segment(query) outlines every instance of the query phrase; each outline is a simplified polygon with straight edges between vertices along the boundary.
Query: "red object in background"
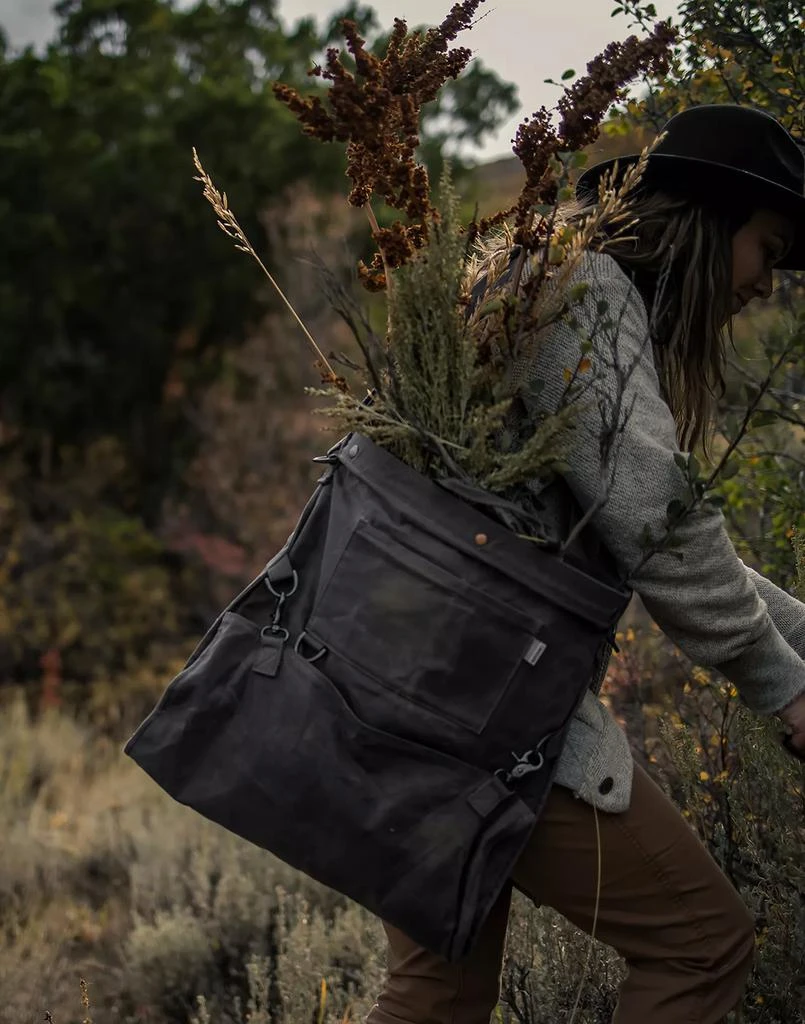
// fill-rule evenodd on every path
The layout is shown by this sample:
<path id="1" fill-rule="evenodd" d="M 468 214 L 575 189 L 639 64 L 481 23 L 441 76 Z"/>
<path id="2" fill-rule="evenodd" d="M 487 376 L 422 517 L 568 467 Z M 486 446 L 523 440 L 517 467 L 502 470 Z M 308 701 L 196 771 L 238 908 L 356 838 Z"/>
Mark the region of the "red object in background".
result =
<path id="1" fill-rule="evenodd" d="M 249 570 L 245 551 L 240 545 L 234 544 L 221 537 L 196 531 L 177 536 L 167 541 L 167 546 L 171 551 L 186 553 L 191 552 L 200 558 L 206 566 L 226 576 L 239 577 Z"/>
<path id="2" fill-rule="evenodd" d="M 43 653 L 40 659 L 40 666 L 42 670 L 42 689 L 40 697 L 40 711 L 60 707 L 62 703 L 61 687 L 63 681 L 61 652 L 56 648 L 51 648 Z"/>

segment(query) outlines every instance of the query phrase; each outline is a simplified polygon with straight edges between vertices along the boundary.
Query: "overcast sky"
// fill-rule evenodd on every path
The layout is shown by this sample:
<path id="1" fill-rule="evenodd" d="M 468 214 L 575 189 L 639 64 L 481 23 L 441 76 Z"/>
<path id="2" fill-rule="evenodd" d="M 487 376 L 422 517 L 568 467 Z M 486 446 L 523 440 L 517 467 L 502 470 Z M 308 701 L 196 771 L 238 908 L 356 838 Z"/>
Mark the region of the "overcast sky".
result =
<path id="1" fill-rule="evenodd" d="M 542 105 L 553 106 L 560 90 L 542 82 L 547 77 L 557 79 L 567 67 L 583 72 L 586 62 L 614 38 L 625 38 L 630 32 L 624 17 L 609 17 L 618 0 L 487 0 L 485 17 L 473 30 L 460 36 L 458 42 L 469 46 L 486 65 L 519 87 L 521 111 L 502 127 L 479 154 L 484 160 L 510 154 L 510 140 L 522 116 Z M 50 14 L 51 0 L 0 0 L 0 22 L 14 46 L 45 42 L 52 35 L 54 20 Z M 449 8 L 453 0 L 375 0 L 370 4 L 378 13 L 381 23 L 390 27 L 395 16 L 405 18 L 410 25 L 437 23 Z M 290 24 L 306 14 L 322 20 L 341 5 L 331 0 L 279 0 L 280 15 Z M 654 0 L 659 17 L 667 17 L 676 10 L 676 0 Z"/>

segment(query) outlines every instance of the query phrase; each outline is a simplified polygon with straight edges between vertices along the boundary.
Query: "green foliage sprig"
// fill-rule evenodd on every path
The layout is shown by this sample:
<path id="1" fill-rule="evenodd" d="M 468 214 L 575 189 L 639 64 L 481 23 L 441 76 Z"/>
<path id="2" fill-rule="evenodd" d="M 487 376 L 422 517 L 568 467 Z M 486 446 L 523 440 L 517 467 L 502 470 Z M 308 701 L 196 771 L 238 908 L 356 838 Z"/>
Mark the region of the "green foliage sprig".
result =
<path id="1" fill-rule="evenodd" d="M 458 200 L 447 173 L 442 180 L 441 214 L 433 219 L 427 248 L 395 272 L 388 299 L 389 346 L 362 344 L 375 386 L 371 403 L 358 403 L 352 394 L 325 389 L 314 393 L 335 399 L 335 405 L 325 411 L 349 429 L 362 431 L 408 464 L 425 473 L 452 476 L 495 492 L 503 492 L 512 484 L 555 466 L 564 454 L 563 432 L 573 413 L 570 405 L 540 424 L 521 449 L 507 450 L 499 445 L 498 436 L 512 401 L 503 377 L 491 374 L 472 325 L 482 325 L 503 307 L 486 304 L 475 319 L 467 315 L 470 301 L 467 288 L 467 240 L 459 221 Z"/>

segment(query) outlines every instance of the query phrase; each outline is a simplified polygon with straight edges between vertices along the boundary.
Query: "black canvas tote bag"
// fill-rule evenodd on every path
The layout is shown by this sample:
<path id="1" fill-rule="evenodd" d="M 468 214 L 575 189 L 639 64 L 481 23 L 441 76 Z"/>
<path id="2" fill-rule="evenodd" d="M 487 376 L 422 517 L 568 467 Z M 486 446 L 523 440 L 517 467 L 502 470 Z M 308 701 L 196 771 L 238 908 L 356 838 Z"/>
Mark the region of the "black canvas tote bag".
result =
<path id="1" fill-rule="evenodd" d="M 402 463 L 362 435 L 352 433 L 320 460 L 328 465 L 287 544 L 214 623 L 124 750 L 173 797 L 367 908 L 451 962 L 468 953 L 540 815 L 571 718 L 605 652 L 630 594 L 522 540 L 490 516 Z"/>

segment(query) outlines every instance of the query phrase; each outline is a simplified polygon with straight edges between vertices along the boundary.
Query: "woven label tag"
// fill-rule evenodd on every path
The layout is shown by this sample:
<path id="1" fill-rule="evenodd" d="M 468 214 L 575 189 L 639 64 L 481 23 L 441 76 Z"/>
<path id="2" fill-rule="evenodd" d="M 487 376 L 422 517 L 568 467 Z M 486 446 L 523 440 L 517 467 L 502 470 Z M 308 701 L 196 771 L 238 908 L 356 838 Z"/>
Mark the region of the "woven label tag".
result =
<path id="1" fill-rule="evenodd" d="M 529 665 L 535 666 L 547 648 L 545 643 L 536 638 L 532 638 L 528 647 L 524 655 L 524 659 Z"/>

